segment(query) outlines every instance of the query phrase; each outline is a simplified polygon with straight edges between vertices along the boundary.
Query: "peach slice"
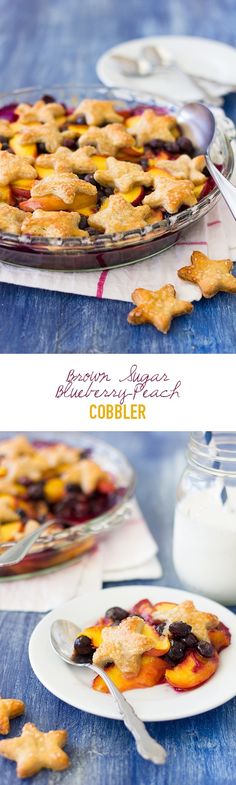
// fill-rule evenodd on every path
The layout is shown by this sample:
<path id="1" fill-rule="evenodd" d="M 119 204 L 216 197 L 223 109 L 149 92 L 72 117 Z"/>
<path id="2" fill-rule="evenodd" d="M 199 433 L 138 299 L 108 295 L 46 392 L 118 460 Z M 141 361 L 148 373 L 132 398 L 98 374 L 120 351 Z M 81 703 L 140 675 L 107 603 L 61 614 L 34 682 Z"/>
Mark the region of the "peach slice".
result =
<path id="1" fill-rule="evenodd" d="M 149 168 L 149 173 L 153 175 L 153 177 L 157 177 L 158 176 L 167 178 L 173 180 L 177 183 L 176 178 L 175 178 L 168 172 L 161 168 L 158 168 L 158 166 L 154 167 L 153 166 Z"/>
<path id="2" fill-rule="evenodd" d="M 197 186 L 195 186 L 194 190 L 195 196 L 197 200 L 200 199 L 200 198 L 205 187 L 205 183 L 204 183 Z"/>
<path id="3" fill-rule="evenodd" d="M 100 645 L 102 637 L 102 631 L 104 627 L 104 625 L 102 624 L 99 624 L 83 629 L 80 635 L 82 635 L 86 636 L 90 638 L 95 648 L 98 648 Z"/>
<path id="4" fill-rule="evenodd" d="M 155 156 L 156 157 L 150 158 L 148 160 L 148 164 L 150 167 L 154 167 L 157 165 L 158 168 L 158 161 L 161 160 L 167 160 L 170 158 L 169 154 L 165 151 L 164 150 L 160 150 Z"/>
<path id="5" fill-rule="evenodd" d="M 35 182 L 35 180 L 31 179 L 21 179 L 14 181 L 12 184 L 12 191 L 17 200 L 29 199 L 30 197 L 31 188 L 32 188 Z"/>
<path id="6" fill-rule="evenodd" d="M 138 124 L 140 121 L 140 115 L 134 115 L 129 117 L 125 120 L 125 124 L 127 128 L 133 128 L 135 131 L 135 128 Z"/>
<path id="7" fill-rule="evenodd" d="M 42 209 L 46 211 L 55 211 L 59 210 L 68 211 L 76 211 L 81 212 L 85 209 L 91 209 L 91 213 L 96 207 L 96 195 L 77 193 L 72 204 L 67 205 L 63 200 L 56 196 L 52 195 L 37 197 L 33 197 L 20 203 L 20 208 L 26 211 L 34 211 L 37 209 Z"/>
<path id="8" fill-rule="evenodd" d="M 93 155 L 95 156 L 91 156 L 91 161 L 98 170 L 103 170 L 107 168 L 107 158 L 106 156 L 98 155 Z"/>
<path id="9" fill-rule="evenodd" d="M 131 160 L 138 158 L 139 158 L 143 155 L 144 151 L 144 147 L 130 146 L 129 146 L 122 148 L 119 152 L 117 156 L 118 159 L 130 161 L 129 160 L 133 161 Z"/>
<path id="10" fill-rule="evenodd" d="M 14 540 L 15 534 L 16 534 L 23 530 L 22 522 L 20 521 L 14 521 L 16 522 L 12 522 L 0 525 L 0 543 L 3 542 L 7 542 L 13 540 Z"/>
<path id="11" fill-rule="evenodd" d="M 150 215 L 147 219 L 147 223 L 152 224 L 158 223 L 159 221 L 163 220 L 163 213 L 161 209 L 159 208 L 152 210 Z"/>
<path id="12" fill-rule="evenodd" d="M 129 677 L 123 673 L 114 665 L 110 665 L 105 669 L 110 678 L 121 692 L 133 689 L 137 689 L 147 687 L 151 687 L 163 681 L 167 664 L 162 660 L 145 653 L 142 657 L 141 666 L 140 670 L 137 676 L 133 677 Z M 109 691 L 101 676 L 97 676 L 94 680 L 93 685 L 93 689 L 100 692 L 107 693 Z"/>
<path id="13" fill-rule="evenodd" d="M 172 669 L 167 669 L 165 675 L 166 681 L 177 690 L 186 690 L 195 688 L 209 679 L 215 672 L 218 666 L 219 658 L 217 653 L 215 652 L 213 656 L 207 659 L 195 652 L 190 652 L 184 659 L 184 660 Z"/>
<path id="14" fill-rule="evenodd" d="M 40 178 L 41 179 L 52 176 L 55 174 L 54 169 L 51 167 L 44 167 L 37 164 L 35 166 L 37 173 Z"/>
<path id="15" fill-rule="evenodd" d="M 150 649 L 149 653 L 153 656 L 157 656 L 158 657 L 162 656 L 168 652 L 170 648 L 170 642 L 168 636 L 161 636 L 153 626 L 147 623 L 145 623 L 143 630 L 143 634 L 150 639 Z"/>
<path id="16" fill-rule="evenodd" d="M 88 126 L 86 124 L 82 125 L 78 124 L 69 124 L 68 127 L 68 131 L 69 131 L 76 137 L 78 137 L 83 134 L 88 130 Z"/>
<path id="17" fill-rule="evenodd" d="M 229 646 L 231 641 L 231 634 L 228 628 L 222 623 L 220 623 L 217 628 L 213 629 L 214 630 L 209 631 L 209 637 L 212 644 L 218 653 L 225 648 Z"/>
<path id="18" fill-rule="evenodd" d="M 25 157 L 28 156 L 36 158 L 37 154 L 37 145 L 34 143 L 30 144 L 24 144 L 22 140 L 22 135 L 21 133 L 17 133 L 11 138 L 9 143 L 11 147 L 15 154 L 21 156 Z"/>
<path id="19" fill-rule="evenodd" d="M 0 202 L 4 202 L 10 205 L 14 205 L 14 200 L 12 196 L 12 194 L 11 187 L 8 185 L 0 185 Z"/>
<path id="20" fill-rule="evenodd" d="M 145 193 L 144 187 L 139 185 L 137 185 L 128 191 L 123 193 L 122 194 L 122 195 L 126 201 L 130 203 L 134 206 L 135 206 L 139 205 L 142 201 L 144 197 Z"/>
<path id="21" fill-rule="evenodd" d="M 65 487 L 63 481 L 59 478 L 55 478 L 51 479 L 48 479 L 44 486 L 44 493 L 46 497 L 46 498 L 50 503 L 54 503 L 60 501 L 64 495 L 65 489 Z"/>
<path id="22" fill-rule="evenodd" d="M 155 618 L 158 619 L 158 611 L 160 611 L 162 615 L 166 613 L 167 617 L 169 612 L 172 609 L 177 606 L 177 603 L 159 602 L 154 605 L 152 609 L 153 613 L 154 615 L 155 613 Z"/>
<path id="23" fill-rule="evenodd" d="M 140 616 L 146 621 L 148 621 L 153 618 L 152 617 L 153 610 L 154 606 L 153 605 L 149 600 L 145 598 L 134 605 L 131 611 L 131 615 L 135 615 Z"/>

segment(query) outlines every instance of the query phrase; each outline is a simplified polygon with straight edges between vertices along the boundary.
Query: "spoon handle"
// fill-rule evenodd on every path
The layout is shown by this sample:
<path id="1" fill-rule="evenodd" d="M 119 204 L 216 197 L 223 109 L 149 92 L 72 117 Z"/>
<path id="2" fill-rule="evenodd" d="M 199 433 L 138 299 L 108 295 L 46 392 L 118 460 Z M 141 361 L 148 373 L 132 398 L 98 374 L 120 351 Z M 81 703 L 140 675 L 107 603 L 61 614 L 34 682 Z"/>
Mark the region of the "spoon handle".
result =
<path id="1" fill-rule="evenodd" d="M 46 530 L 50 525 L 55 524 L 55 520 L 51 520 L 46 522 L 38 527 L 34 532 L 23 538 L 18 542 L 14 545 L 9 548 L 4 554 L 0 554 L 0 566 L 7 565 L 14 565 L 22 561 L 32 546 L 39 538 L 44 530 Z"/>
<path id="2" fill-rule="evenodd" d="M 137 750 L 142 757 L 156 764 L 163 764 L 166 759 L 166 752 L 162 746 L 151 737 L 146 729 L 144 724 L 140 718 L 136 714 L 132 706 L 128 702 L 124 696 L 116 687 L 105 671 L 101 668 L 92 664 L 88 666 L 104 679 L 103 680 L 107 685 L 118 707 L 119 711 L 124 723 L 135 739 Z"/>
<path id="3" fill-rule="evenodd" d="M 233 216 L 236 220 L 236 187 L 224 177 L 220 171 L 216 167 L 212 162 L 208 154 L 205 156 L 208 169 L 219 189 Z"/>

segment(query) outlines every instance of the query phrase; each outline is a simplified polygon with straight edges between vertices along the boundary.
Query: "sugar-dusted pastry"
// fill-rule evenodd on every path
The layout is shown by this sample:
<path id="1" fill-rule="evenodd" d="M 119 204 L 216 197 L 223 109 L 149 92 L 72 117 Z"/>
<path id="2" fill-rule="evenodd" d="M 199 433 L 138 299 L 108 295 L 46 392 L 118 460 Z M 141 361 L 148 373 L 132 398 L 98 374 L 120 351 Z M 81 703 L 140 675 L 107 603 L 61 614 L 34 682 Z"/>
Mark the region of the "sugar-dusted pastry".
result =
<path id="1" fill-rule="evenodd" d="M 19 120 L 23 124 L 38 122 L 43 122 L 41 123 L 50 122 L 54 118 L 63 115 L 65 111 L 64 107 L 60 103 L 52 102 L 45 103 L 44 100 L 39 100 L 32 106 L 26 103 L 21 103 L 16 107 L 15 112 L 18 116 Z"/>
<path id="2" fill-rule="evenodd" d="M 90 494 L 94 492 L 98 486 L 101 480 L 110 478 L 109 476 L 97 463 L 90 459 L 82 459 L 79 461 L 71 465 L 63 474 L 63 479 L 66 484 L 78 484 L 81 486 L 83 493 Z"/>
<path id="3" fill-rule="evenodd" d="M 54 154 L 41 154 L 36 161 L 36 166 L 44 168 L 52 168 L 57 172 L 74 172 L 79 174 L 82 173 L 93 173 L 97 167 L 97 163 L 92 160 L 95 156 L 95 150 L 93 146 L 86 146 L 73 151 L 64 146 L 60 146 Z"/>
<path id="4" fill-rule="evenodd" d="M 160 331 L 164 333 L 168 332 L 173 318 L 179 316 L 192 312 L 193 308 L 191 303 L 177 299 L 175 289 L 171 284 L 167 284 L 157 291 L 151 291 L 141 288 L 136 289 L 132 294 L 132 300 L 137 307 L 128 314 L 128 322 L 131 324 L 136 324 L 151 323 Z"/>
<path id="5" fill-rule="evenodd" d="M 155 190 L 146 196 L 144 198 L 143 203 L 148 205 L 153 208 L 157 207 L 161 207 L 171 214 L 176 213 L 182 205 L 191 206 L 196 205 L 197 201 L 194 191 L 193 183 L 189 180 L 180 180 L 176 181 L 167 177 L 159 175 L 160 176 L 155 177 Z"/>
<path id="6" fill-rule="evenodd" d="M 30 777 L 36 774 L 44 768 L 56 771 L 60 771 L 68 768 L 70 762 L 68 756 L 62 749 L 67 741 L 67 731 L 63 729 L 43 733 L 32 723 L 26 723 L 23 728 L 21 736 L 0 741 L 0 755 L 8 759 L 17 763 L 17 776 L 20 778 Z"/>
<path id="7" fill-rule="evenodd" d="M 5 232 L 11 234 L 20 234 L 21 230 L 22 223 L 24 219 L 24 212 L 17 208 L 4 203 L 0 203 L 0 231 Z"/>
<path id="8" fill-rule="evenodd" d="M 0 150 L 0 185 L 6 185 L 18 179 L 35 179 L 37 175 L 34 168 L 31 164 L 32 162 L 30 158 L 18 156 L 8 152 L 4 150 Z"/>
<path id="9" fill-rule="evenodd" d="M 229 259 L 223 260 L 212 260 L 200 251 L 194 251 L 191 256 L 191 264 L 178 270 L 178 276 L 187 281 L 198 284 L 205 298 L 211 298 L 219 292 L 227 292 L 236 294 L 236 278 L 231 272 L 234 263 Z"/>
<path id="10" fill-rule="evenodd" d="M 79 213 L 75 212 L 57 211 L 45 211 L 41 209 L 37 209 L 31 214 L 27 214 L 24 218 L 21 228 L 21 233 L 52 238 L 76 237 L 86 237 L 88 232 L 79 229 Z M 0 221 L 1 219 L 1 204 L 0 206 Z"/>
<path id="11" fill-rule="evenodd" d="M 127 202 L 121 194 L 114 194 L 109 197 L 107 208 L 102 208 L 97 212 L 90 216 L 88 220 L 90 226 L 101 231 L 108 233 L 127 231 L 134 229 L 146 227 L 146 219 L 150 214 L 150 210 L 146 204 L 138 207 L 133 207 L 133 205 Z"/>
<path id="12" fill-rule="evenodd" d="M 86 132 L 81 135 L 79 142 L 80 147 L 87 145 L 94 145 L 99 153 L 103 155 L 114 156 L 123 148 L 131 145 L 131 138 L 128 132 L 121 124 L 113 123 L 101 128 L 92 125 Z"/>
<path id="13" fill-rule="evenodd" d="M 100 126 L 105 123 L 123 123 L 123 117 L 116 112 L 114 108 L 114 101 L 102 100 L 91 99 L 85 98 L 80 103 L 73 113 L 72 118 L 75 118 L 79 115 L 84 115 L 87 125 Z"/>
<path id="14" fill-rule="evenodd" d="M 166 141 L 175 141 L 176 136 L 172 131 L 176 131 L 177 125 L 175 116 L 165 115 L 159 115 L 152 109 L 147 109 L 140 115 L 138 120 L 135 124 L 129 128 L 129 133 L 135 136 L 138 146 L 142 146 L 155 139 Z"/>
<path id="15" fill-rule="evenodd" d="M 2 136 L 6 138 L 7 139 L 11 138 L 15 133 L 14 124 L 9 122 L 7 119 L 0 119 L 0 136 Z"/>
<path id="16" fill-rule="evenodd" d="M 138 164 L 116 160 L 114 157 L 108 157 L 106 163 L 106 169 L 95 171 L 94 178 L 101 185 L 113 187 L 122 192 L 126 192 L 133 187 L 138 184 L 148 187 L 152 186 L 152 176 L 148 172 L 144 172 L 143 168 Z"/>
<path id="17" fill-rule="evenodd" d="M 5 699 L 0 697 L 0 734 L 5 735 L 9 734 L 10 728 L 10 720 L 23 714 L 25 709 L 24 701 L 13 698 Z"/>
<path id="18" fill-rule="evenodd" d="M 21 144 L 42 143 L 45 145 L 46 150 L 50 153 L 55 152 L 57 148 L 60 144 L 63 137 L 56 124 L 52 119 L 50 122 L 40 123 L 35 123 L 27 125 L 22 125 L 21 134 Z"/>
<path id="19" fill-rule="evenodd" d="M 205 182 L 207 178 L 203 173 L 206 164 L 205 161 L 205 157 L 202 155 L 197 156 L 191 160 L 190 156 L 184 154 L 173 160 L 158 160 L 158 168 L 168 172 L 171 175 L 177 179 L 188 179 L 192 181 L 195 185 L 199 185 Z"/>
<path id="20" fill-rule="evenodd" d="M 96 196 L 96 186 L 84 180 L 80 179 L 74 174 L 70 172 L 60 172 L 53 175 L 46 177 L 34 184 L 31 190 L 31 197 L 38 197 L 50 195 L 54 195 L 61 199 L 67 204 L 73 204 L 74 198 L 77 193 L 92 195 Z"/>
<path id="21" fill-rule="evenodd" d="M 151 648 L 150 638 L 143 634 L 144 626 L 144 620 L 134 616 L 123 620 L 118 626 L 104 627 L 102 631 L 102 640 L 100 645 L 96 650 L 93 656 L 93 663 L 101 667 L 112 661 L 122 672 L 128 675 L 133 676 L 139 672 L 140 668 L 142 654 Z"/>
<path id="22" fill-rule="evenodd" d="M 165 620 L 166 624 L 162 634 L 167 634 L 171 625 L 176 622 L 181 622 L 190 625 L 192 633 L 200 640 L 210 640 L 209 635 L 209 631 L 217 627 L 219 620 L 216 615 L 198 610 L 192 601 L 187 600 L 167 610 L 162 611 L 160 606 L 152 616 L 160 621 Z"/>

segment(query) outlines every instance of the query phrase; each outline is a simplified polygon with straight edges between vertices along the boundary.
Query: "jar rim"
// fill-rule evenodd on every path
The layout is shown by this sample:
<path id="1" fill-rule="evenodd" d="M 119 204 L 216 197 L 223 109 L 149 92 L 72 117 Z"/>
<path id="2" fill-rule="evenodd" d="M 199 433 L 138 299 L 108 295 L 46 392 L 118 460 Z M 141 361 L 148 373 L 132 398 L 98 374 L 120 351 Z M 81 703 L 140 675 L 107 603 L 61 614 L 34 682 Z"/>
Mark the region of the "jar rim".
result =
<path id="1" fill-rule="evenodd" d="M 206 472 L 217 477 L 223 477 L 227 476 L 236 477 L 236 432 L 214 431 L 193 431 L 190 435 L 187 451 L 188 462 L 193 466 L 197 467 Z"/>

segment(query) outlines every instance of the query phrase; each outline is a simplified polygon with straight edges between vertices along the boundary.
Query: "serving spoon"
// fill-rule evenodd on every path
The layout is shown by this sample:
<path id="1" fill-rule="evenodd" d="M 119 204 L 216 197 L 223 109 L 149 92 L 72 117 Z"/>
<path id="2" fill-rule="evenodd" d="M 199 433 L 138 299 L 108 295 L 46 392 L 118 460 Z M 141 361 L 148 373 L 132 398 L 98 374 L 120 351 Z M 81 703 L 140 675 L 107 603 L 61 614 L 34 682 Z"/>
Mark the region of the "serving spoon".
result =
<path id="1" fill-rule="evenodd" d="M 22 561 L 27 554 L 30 550 L 33 544 L 40 538 L 43 531 L 49 528 L 49 526 L 57 524 L 56 520 L 50 520 L 40 525 L 35 531 L 28 535 L 24 537 L 18 542 L 14 545 L 7 549 L 6 553 L 2 554 L 0 552 L 0 567 L 6 565 L 14 565 Z"/>
<path id="2" fill-rule="evenodd" d="M 164 764 L 166 757 L 166 752 L 163 747 L 150 736 L 143 722 L 136 714 L 133 708 L 128 702 L 124 696 L 117 688 L 104 670 L 93 663 L 79 663 L 72 659 L 72 655 L 74 647 L 74 642 L 79 632 L 78 626 L 68 620 L 62 619 L 58 619 L 51 624 L 50 633 L 50 639 L 53 649 L 60 658 L 68 664 L 76 667 L 89 669 L 102 677 L 114 699 L 122 719 L 124 723 L 135 739 L 137 750 L 142 757 L 156 764 Z"/>
<path id="3" fill-rule="evenodd" d="M 210 155 L 210 147 L 214 137 L 215 131 L 215 119 L 213 114 L 207 106 L 201 103 L 195 102 L 184 104 L 177 115 L 177 121 L 181 126 L 185 135 L 191 140 L 198 154 L 204 154 L 208 169 L 218 187 L 234 218 L 236 219 L 236 189 L 234 185 L 227 180 L 224 176 L 217 168 L 211 160 Z"/>

